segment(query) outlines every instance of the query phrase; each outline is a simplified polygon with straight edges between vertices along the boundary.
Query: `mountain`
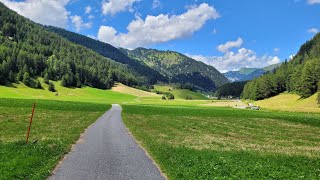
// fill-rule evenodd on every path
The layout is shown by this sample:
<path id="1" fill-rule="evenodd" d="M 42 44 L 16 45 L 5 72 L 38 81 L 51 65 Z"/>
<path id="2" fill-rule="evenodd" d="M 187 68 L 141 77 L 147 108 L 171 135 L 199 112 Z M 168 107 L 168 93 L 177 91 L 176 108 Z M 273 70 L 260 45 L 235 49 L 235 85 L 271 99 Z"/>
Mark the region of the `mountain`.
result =
<path id="1" fill-rule="evenodd" d="M 126 56 L 123 52 L 109 44 L 100 41 L 75 33 L 60 28 L 49 26 L 44 27 L 48 30 L 53 32 L 67 39 L 72 42 L 86 47 L 98 53 L 103 56 L 111 59 L 120 63 L 128 65 L 128 67 L 132 69 L 140 75 L 145 77 L 144 81 L 148 84 L 154 84 L 158 81 L 167 82 L 168 80 L 162 75 L 157 71 L 144 64 L 137 61 Z"/>
<path id="2" fill-rule="evenodd" d="M 257 78 L 270 71 L 272 71 L 280 66 L 282 64 L 278 63 L 280 64 L 276 64 L 268 66 L 264 68 L 241 68 L 240 70 L 236 71 L 230 71 L 223 74 L 230 80 L 228 81 L 235 82 L 246 81 L 251 80 Z"/>
<path id="3" fill-rule="evenodd" d="M 10 83 L 20 81 L 31 87 L 41 88 L 40 82 L 36 81 L 37 77 L 44 77 L 49 84 L 48 80 L 61 80 L 63 86 L 70 87 L 80 87 L 83 85 L 104 89 L 111 88 L 114 81 L 118 81 L 128 85 L 137 85 L 140 75 L 134 72 L 124 65 L 116 62 L 82 46 L 73 43 L 47 30 L 43 27 L 19 15 L 15 12 L 9 9 L 0 2 L 0 84 L 4 85 Z"/>
<path id="4" fill-rule="evenodd" d="M 181 83 L 190 84 L 194 86 L 198 89 L 206 91 L 211 91 L 220 86 L 224 84 L 228 83 L 228 79 L 213 67 L 200 62 L 193 59 L 177 52 L 171 51 L 161 51 L 153 49 L 138 48 L 133 50 L 123 49 L 121 47 L 122 52 L 124 52 L 128 56 L 140 62 L 145 64 L 155 70 L 159 72 L 166 77 L 173 83 Z"/>
<path id="5" fill-rule="evenodd" d="M 286 91 L 299 94 L 302 98 L 306 98 L 316 93 L 320 88 L 320 32 L 310 40 L 303 44 L 297 54 L 293 59 L 288 62 L 283 63 L 282 65 L 273 72 L 270 72 L 248 83 L 245 87 L 243 93 L 243 98 L 257 100 L 259 100 L 274 96 Z"/>

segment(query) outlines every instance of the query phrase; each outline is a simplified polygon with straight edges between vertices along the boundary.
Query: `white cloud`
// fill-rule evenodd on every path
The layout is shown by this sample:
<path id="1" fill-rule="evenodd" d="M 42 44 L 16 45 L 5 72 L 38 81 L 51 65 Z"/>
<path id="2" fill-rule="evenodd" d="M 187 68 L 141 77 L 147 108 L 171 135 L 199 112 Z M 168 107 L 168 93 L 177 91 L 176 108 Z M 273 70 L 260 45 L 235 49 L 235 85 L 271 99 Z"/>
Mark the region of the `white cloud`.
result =
<path id="1" fill-rule="evenodd" d="M 38 23 L 46 25 L 51 25 L 61 27 L 65 27 L 67 26 L 68 18 L 68 13 L 65 7 L 68 3 L 71 0 L 28 0 L 24 1 L 4 0 L 0 0 L 3 3 L 11 9 L 15 11 L 21 15 L 26 17 Z"/>
<path id="2" fill-rule="evenodd" d="M 89 20 L 96 18 L 92 15 L 90 15 L 89 14 L 88 19 L 91 19 Z"/>
<path id="3" fill-rule="evenodd" d="M 132 10 L 132 5 L 136 2 L 141 1 L 139 0 L 110 0 L 106 1 L 104 0 L 102 3 L 102 11 L 104 15 L 115 15 L 116 13 L 129 10 L 129 11 Z"/>
<path id="4" fill-rule="evenodd" d="M 221 52 L 225 53 L 229 51 L 229 50 L 233 48 L 237 48 L 242 47 L 240 46 L 244 43 L 243 42 L 242 38 L 239 37 L 236 41 L 229 41 L 226 43 L 218 46 L 217 49 Z"/>
<path id="5" fill-rule="evenodd" d="M 88 5 L 85 9 L 85 13 L 88 14 L 90 14 L 92 10 L 93 9 L 89 6 Z"/>
<path id="6" fill-rule="evenodd" d="M 308 33 L 310 33 L 315 34 L 319 32 L 319 29 L 315 28 L 310 28 L 309 30 L 308 28 Z"/>
<path id="7" fill-rule="evenodd" d="M 88 35 L 86 36 L 92 39 L 96 39 L 94 40 L 98 39 L 94 36 L 92 35 Z"/>
<path id="8" fill-rule="evenodd" d="M 316 4 L 320 4 L 320 0 L 307 0 L 308 4 L 312 4 L 310 5 Z"/>
<path id="9" fill-rule="evenodd" d="M 275 48 L 274 51 L 274 53 L 279 53 L 280 52 L 280 48 Z"/>
<path id="10" fill-rule="evenodd" d="M 160 4 L 160 0 L 153 0 L 152 5 L 153 10 L 154 9 L 160 6 L 161 2 Z"/>
<path id="11" fill-rule="evenodd" d="M 275 56 L 266 56 L 268 55 L 261 56 L 257 56 L 256 52 L 250 49 L 242 48 L 240 48 L 242 46 L 237 44 L 242 44 L 243 42 L 242 40 L 237 43 L 233 43 L 237 45 L 238 46 L 231 46 L 231 45 L 228 47 L 239 47 L 238 51 L 231 51 L 227 48 L 226 48 L 222 50 L 226 50 L 223 56 L 212 56 L 192 55 L 188 54 L 186 55 L 196 60 L 203 62 L 216 68 L 221 72 L 224 73 L 224 72 L 237 70 L 243 67 L 252 68 L 261 68 L 270 65 L 279 63 L 280 61 L 279 57 Z"/>
<path id="12" fill-rule="evenodd" d="M 145 46 L 155 44 L 185 37 L 192 35 L 196 31 L 200 29 L 208 20 L 212 19 L 216 19 L 220 17 L 219 13 L 218 13 L 214 7 L 204 3 L 196 7 L 190 9 L 183 14 L 179 15 L 172 15 L 172 16 L 161 14 L 157 16 L 153 16 L 149 15 L 144 20 L 138 17 L 130 23 L 127 27 L 128 33 L 118 33 L 114 28 L 106 26 L 101 26 L 98 33 L 98 39 L 104 42 L 110 43 L 118 47 L 135 48 L 141 46 Z"/>
<path id="13" fill-rule="evenodd" d="M 84 23 L 81 17 L 82 16 L 74 15 L 76 16 L 72 16 L 70 17 L 72 22 L 73 23 L 75 27 L 77 32 L 78 32 L 82 29 L 81 28 L 85 27 L 83 28 L 90 28 L 92 27 L 92 23 Z"/>

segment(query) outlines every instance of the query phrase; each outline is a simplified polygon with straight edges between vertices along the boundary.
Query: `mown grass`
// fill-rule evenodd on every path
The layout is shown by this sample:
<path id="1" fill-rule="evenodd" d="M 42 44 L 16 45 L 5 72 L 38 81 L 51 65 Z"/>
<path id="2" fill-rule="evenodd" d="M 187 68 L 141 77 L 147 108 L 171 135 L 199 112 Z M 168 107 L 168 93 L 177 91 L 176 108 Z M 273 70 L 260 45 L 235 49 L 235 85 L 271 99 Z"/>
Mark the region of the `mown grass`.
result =
<path id="1" fill-rule="evenodd" d="M 103 90 L 89 87 L 77 88 L 70 88 L 62 87 L 59 82 L 53 82 L 57 91 L 58 92 L 52 92 L 48 91 L 48 84 L 47 86 L 40 77 L 41 84 L 42 82 L 43 89 L 35 89 L 28 87 L 22 83 L 17 84 L 13 84 L 13 87 L 0 86 L 0 98 L 8 98 L 31 99 L 44 99 L 66 101 L 86 102 L 95 103 L 101 103 L 105 104 L 122 103 L 128 101 L 133 101 L 137 98 L 132 95 L 115 92 L 108 90 Z"/>
<path id="2" fill-rule="evenodd" d="M 32 107 L 34 100 L 30 99 L 6 99 L 2 98 L 0 101 L 0 142 L 0 179 L 44 179 L 48 176 L 55 166 L 65 153 L 69 152 L 71 145 L 75 143 L 79 138 L 81 133 L 91 124 L 97 120 L 103 113 L 111 107 L 110 105 L 89 103 L 61 101 L 47 100 L 37 100 L 37 104 L 34 118 L 31 130 L 31 134 L 28 145 L 25 142 L 26 134 Z"/>
<path id="3" fill-rule="evenodd" d="M 320 114 L 293 113 L 279 112 L 242 110 L 227 108 L 176 107 L 125 105 L 123 115 L 124 122 L 136 138 L 147 150 L 170 179 L 251 179 L 320 179 Z"/>
<path id="4" fill-rule="evenodd" d="M 207 100 L 209 99 L 200 93 L 196 92 L 195 92 L 185 89 L 174 89 L 173 86 L 167 85 L 157 85 L 156 84 L 155 89 L 162 92 L 168 92 L 172 93 L 175 97 L 175 99 L 185 100 L 187 97 L 191 97 L 193 101 L 194 100 Z"/>
<path id="5" fill-rule="evenodd" d="M 255 102 L 255 104 L 262 107 L 263 108 L 275 110 L 280 111 L 288 111 L 293 112 L 291 111 L 300 112 L 320 112 L 320 106 L 317 102 L 317 94 L 305 99 L 302 99 L 299 95 L 287 93 L 282 93 L 282 94 L 263 100 Z"/>

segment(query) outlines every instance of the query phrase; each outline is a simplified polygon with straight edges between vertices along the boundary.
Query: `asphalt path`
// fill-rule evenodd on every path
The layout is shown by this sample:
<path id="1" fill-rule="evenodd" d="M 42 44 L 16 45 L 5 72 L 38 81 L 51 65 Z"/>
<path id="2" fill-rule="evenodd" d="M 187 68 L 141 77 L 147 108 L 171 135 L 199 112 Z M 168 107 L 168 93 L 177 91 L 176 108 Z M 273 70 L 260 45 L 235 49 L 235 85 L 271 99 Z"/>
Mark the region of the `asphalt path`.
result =
<path id="1" fill-rule="evenodd" d="M 152 160 L 147 156 L 145 152 L 137 143 L 129 133 L 124 124 L 121 117 L 121 106 L 117 105 L 113 105 L 111 109 L 107 112 L 88 128 L 78 143 L 74 146 L 72 150 L 57 167 L 49 179 L 52 180 L 76 180 L 105 179 L 120 180 L 133 179 L 141 180 L 146 179 L 151 180 L 165 179 L 161 174 L 159 170 Z"/>

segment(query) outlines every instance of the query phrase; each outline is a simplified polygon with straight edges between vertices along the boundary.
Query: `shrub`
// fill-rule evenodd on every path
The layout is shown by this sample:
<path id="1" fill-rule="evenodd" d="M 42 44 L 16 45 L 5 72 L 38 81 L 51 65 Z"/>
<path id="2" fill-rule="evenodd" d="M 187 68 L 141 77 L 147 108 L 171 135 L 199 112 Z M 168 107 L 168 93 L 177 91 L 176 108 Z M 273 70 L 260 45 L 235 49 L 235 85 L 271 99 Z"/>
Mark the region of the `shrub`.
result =
<path id="1" fill-rule="evenodd" d="M 36 85 L 37 90 L 38 89 L 42 89 L 42 86 L 39 80 L 37 80 Z"/>
<path id="2" fill-rule="evenodd" d="M 54 84 L 51 82 L 49 82 L 49 85 L 48 90 L 52 92 L 56 92 L 56 90 Z"/>

